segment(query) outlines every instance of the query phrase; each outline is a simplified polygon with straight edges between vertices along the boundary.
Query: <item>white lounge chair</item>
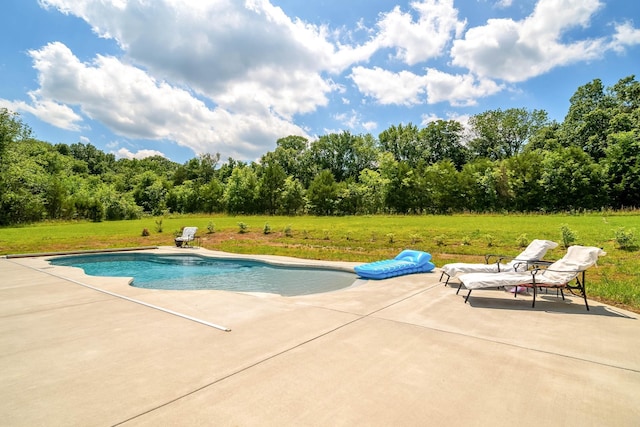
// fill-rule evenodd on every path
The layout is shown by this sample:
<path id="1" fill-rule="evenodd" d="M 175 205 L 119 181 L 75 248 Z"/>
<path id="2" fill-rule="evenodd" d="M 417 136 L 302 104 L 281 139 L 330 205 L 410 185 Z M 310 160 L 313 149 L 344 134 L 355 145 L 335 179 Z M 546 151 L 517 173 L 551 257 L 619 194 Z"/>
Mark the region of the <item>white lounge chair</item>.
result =
<path id="1" fill-rule="evenodd" d="M 448 284 L 450 279 L 460 274 L 469 273 L 491 273 L 521 271 L 526 271 L 533 262 L 541 260 L 549 249 L 557 248 L 558 243 L 548 240 L 543 240 L 535 239 L 528 245 L 526 249 L 514 258 L 500 255 L 489 254 L 485 256 L 485 264 L 479 263 L 452 263 L 442 266 L 441 282 L 445 274 L 447 275 L 445 286 Z M 496 262 L 489 262 L 494 258 Z"/>
<path id="2" fill-rule="evenodd" d="M 585 288 L 585 273 L 588 268 L 596 264 L 599 257 L 607 254 L 599 247 L 576 246 L 568 247 L 567 253 L 563 258 L 550 264 L 546 267 L 540 267 L 524 272 L 476 273 L 463 274 L 459 278 L 461 283 L 459 289 L 464 285 L 469 291 L 465 299 L 467 303 L 472 290 L 499 287 L 525 287 L 533 289 L 533 300 L 532 307 L 534 307 L 538 288 L 558 288 L 564 300 L 563 288 L 569 289 L 572 294 L 575 289 L 583 297 L 587 310 L 589 310 Z M 575 279 L 576 285 L 569 285 Z"/>
<path id="3" fill-rule="evenodd" d="M 183 227 L 183 231 L 181 236 L 175 238 L 176 246 L 180 247 L 185 246 L 189 246 L 189 242 L 195 240 L 195 236 L 198 229 L 198 227 Z"/>

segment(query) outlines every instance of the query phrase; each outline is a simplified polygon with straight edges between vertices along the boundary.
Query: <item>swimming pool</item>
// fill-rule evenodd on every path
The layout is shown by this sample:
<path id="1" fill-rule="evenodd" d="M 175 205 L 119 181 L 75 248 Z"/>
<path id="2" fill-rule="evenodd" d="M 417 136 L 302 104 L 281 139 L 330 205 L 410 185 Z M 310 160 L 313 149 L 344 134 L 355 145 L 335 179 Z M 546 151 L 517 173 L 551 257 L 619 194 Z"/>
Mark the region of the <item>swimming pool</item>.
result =
<path id="1" fill-rule="evenodd" d="M 127 253 L 111 253 L 107 254 L 75 255 L 49 259 L 51 265 L 79 267 L 83 269 L 87 275 L 115 277 L 133 277 L 132 286 L 151 289 L 178 290 L 195 290 L 210 289 L 243 292 L 261 292 L 292 296 L 329 292 L 351 286 L 357 279 L 356 274 L 345 271 L 317 268 L 290 266 L 277 266 L 263 262 L 240 259 L 213 258 L 198 255 Z"/>

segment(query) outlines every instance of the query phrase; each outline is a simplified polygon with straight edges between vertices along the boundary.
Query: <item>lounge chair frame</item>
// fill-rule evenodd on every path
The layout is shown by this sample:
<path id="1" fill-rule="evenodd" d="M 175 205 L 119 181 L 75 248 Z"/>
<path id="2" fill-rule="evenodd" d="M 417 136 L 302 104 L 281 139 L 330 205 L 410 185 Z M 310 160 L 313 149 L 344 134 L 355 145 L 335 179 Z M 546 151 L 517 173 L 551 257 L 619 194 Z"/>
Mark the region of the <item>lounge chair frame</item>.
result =
<path id="1" fill-rule="evenodd" d="M 529 264 L 539 262 L 536 260 L 520 260 L 516 258 L 508 256 L 495 254 L 486 254 L 484 256 L 486 265 L 492 264 L 496 263 L 498 271 L 496 271 L 501 273 L 500 266 L 503 261 L 520 261 L 516 263 L 513 266 L 516 270 L 524 264 L 529 268 Z M 444 275 L 448 275 L 444 284 L 446 287 L 452 277 L 443 270 L 439 281 L 442 282 Z M 489 262 L 492 257 L 496 257 L 496 261 Z"/>
<path id="2" fill-rule="evenodd" d="M 559 290 L 563 300 L 565 300 L 563 289 L 568 289 L 571 294 L 582 297 L 587 311 L 590 310 L 587 299 L 585 286 L 586 282 L 586 270 L 553 270 L 542 267 L 538 267 L 530 271 L 532 279 L 531 282 L 518 284 L 517 286 L 529 288 L 533 288 L 533 297 L 532 308 L 535 308 L 535 304 L 538 290 L 542 288 L 549 289 L 555 289 Z M 565 273 L 576 273 L 575 282 L 573 286 L 570 281 L 560 285 L 552 285 L 539 282 L 536 282 L 536 275 L 542 271 L 549 271 Z M 465 299 L 466 304 L 473 289 L 469 289 Z M 457 295 L 463 285 L 463 283 L 461 282 L 456 293 Z M 514 293 L 514 298 L 517 297 L 517 292 Z M 578 291 L 577 295 L 574 291 Z"/>
<path id="3" fill-rule="evenodd" d="M 182 235 L 174 239 L 177 247 L 191 247 L 190 242 L 196 241 L 200 239 L 196 236 L 198 228 L 196 227 L 184 227 Z"/>

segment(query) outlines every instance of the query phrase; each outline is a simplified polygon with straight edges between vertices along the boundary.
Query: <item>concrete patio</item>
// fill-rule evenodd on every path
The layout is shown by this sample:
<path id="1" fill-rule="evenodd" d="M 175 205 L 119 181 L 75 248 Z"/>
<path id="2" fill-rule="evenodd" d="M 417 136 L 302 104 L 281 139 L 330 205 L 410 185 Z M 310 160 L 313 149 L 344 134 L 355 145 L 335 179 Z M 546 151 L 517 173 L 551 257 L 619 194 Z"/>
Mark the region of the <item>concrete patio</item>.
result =
<path id="1" fill-rule="evenodd" d="M 468 303 L 451 288 L 438 283 L 440 272 L 412 275 L 379 281 L 363 281 L 355 287 L 329 293 L 295 297 L 215 291 L 166 291 L 132 288 L 126 279 L 88 277 L 76 268 L 50 266 L 43 257 L 0 259 L 0 415 L 4 426 L 102 426 L 111 425 L 252 426 L 285 425 L 342 426 L 505 425 L 536 426 L 640 426 L 640 324 L 637 314 L 592 301 L 587 312 L 580 297 L 561 298 L 543 294 L 532 309 L 530 296 L 514 295 L 498 290 L 474 291 Z M 230 333 L 154 308 L 150 305 L 230 328 Z M 201 254 L 224 255 L 202 249 L 186 249 Z M 159 248 L 157 252 L 186 251 L 178 248 Z M 262 257 L 287 262 L 301 262 L 280 257 Z M 335 263 L 345 268 L 355 264 Z"/>

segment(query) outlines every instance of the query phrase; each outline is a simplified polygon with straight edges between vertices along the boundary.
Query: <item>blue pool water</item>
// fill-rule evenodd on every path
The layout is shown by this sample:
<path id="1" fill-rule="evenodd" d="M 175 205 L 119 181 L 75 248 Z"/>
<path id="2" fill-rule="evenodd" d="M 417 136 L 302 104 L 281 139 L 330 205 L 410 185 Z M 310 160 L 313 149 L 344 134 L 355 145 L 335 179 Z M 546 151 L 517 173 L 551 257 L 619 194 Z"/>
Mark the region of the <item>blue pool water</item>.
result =
<path id="1" fill-rule="evenodd" d="M 195 255 L 164 255 L 137 253 L 112 253 L 108 254 L 66 256 L 48 260 L 53 265 L 78 267 L 83 269 L 87 275 L 117 277 L 133 277 L 132 286 L 143 288 L 173 290 L 185 290 L 208 289 L 248 292 L 263 292 L 289 296 L 312 294 L 332 291 L 351 286 L 358 277 L 353 273 L 327 269 L 299 267 L 280 267 L 257 261 L 212 258 Z"/>

